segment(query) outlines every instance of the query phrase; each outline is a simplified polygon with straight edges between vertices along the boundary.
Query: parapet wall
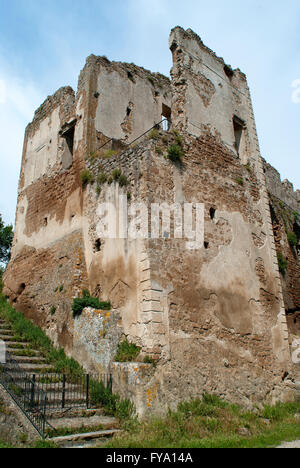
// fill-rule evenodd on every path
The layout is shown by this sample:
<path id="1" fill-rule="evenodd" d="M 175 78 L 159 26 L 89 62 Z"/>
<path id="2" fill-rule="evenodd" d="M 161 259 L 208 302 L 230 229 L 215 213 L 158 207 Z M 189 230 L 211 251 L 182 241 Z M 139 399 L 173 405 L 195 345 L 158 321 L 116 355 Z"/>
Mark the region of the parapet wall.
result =
<path id="1" fill-rule="evenodd" d="M 269 192 L 279 200 L 280 200 L 284 203 L 290 208 L 300 214 L 300 190 L 295 191 L 292 183 L 287 180 L 281 181 L 281 177 L 279 172 L 277 170 L 264 160 L 264 170 L 266 178 L 267 188 Z"/>

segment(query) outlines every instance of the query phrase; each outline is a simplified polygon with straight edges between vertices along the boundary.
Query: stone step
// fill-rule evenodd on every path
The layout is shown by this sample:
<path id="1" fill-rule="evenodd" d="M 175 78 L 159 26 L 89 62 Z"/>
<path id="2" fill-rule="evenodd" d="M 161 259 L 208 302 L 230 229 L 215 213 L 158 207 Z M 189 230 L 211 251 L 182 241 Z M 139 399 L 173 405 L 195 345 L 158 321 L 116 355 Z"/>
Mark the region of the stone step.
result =
<path id="1" fill-rule="evenodd" d="M 6 350 L 9 354 L 15 358 L 16 357 L 20 357 L 24 355 L 18 353 L 22 353 L 24 351 L 28 351 L 31 353 L 35 353 L 33 354 L 37 357 L 41 356 L 40 357 L 44 359 L 40 352 L 30 348 L 26 347 L 22 349 L 10 347 L 6 346 Z M 29 357 L 31 356 L 26 356 Z"/>
<path id="2" fill-rule="evenodd" d="M 0 333 L 0 340 L 7 342 L 8 341 L 13 341 L 17 343 L 23 343 L 28 344 L 28 341 L 27 340 L 22 338 L 20 341 L 15 340 L 11 339 L 15 337 L 15 335 L 14 334 L 8 335 L 1 335 Z"/>
<path id="3" fill-rule="evenodd" d="M 38 356 L 32 356 L 34 357 L 28 356 L 22 356 L 14 355 L 13 353 L 12 357 L 14 360 L 20 364 L 26 363 L 31 364 L 44 364 L 46 361 L 46 359 Z"/>
<path id="4" fill-rule="evenodd" d="M 61 447 L 65 447 L 65 448 L 74 446 L 74 445 L 82 443 L 91 441 L 100 440 L 104 438 L 110 438 L 120 431 L 118 428 L 114 430 L 108 430 L 93 432 L 74 434 L 69 435 L 60 437 L 56 437 L 48 439 L 53 442 L 57 445 Z"/>
<path id="5" fill-rule="evenodd" d="M 88 419 L 96 415 L 99 416 L 104 416 L 104 412 L 103 408 L 92 408 L 88 409 L 84 408 L 76 408 L 58 409 L 54 409 L 48 408 L 47 411 L 47 418 L 49 418 L 57 420 L 61 418 L 72 418 L 83 417 Z"/>
<path id="6" fill-rule="evenodd" d="M 88 417 L 72 417 L 52 418 L 48 418 L 47 422 L 55 429 L 67 428 L 76 432 L 76 429 L 80 428 L 81 430 L 87 428 L 94 428 L 102 426 L 102 430 L 114 430 L 118 429 L 118 421 L 116 418 L 107 416 L 99 415 L 95 415 Z"/>
<path id="7" fill-rule="evenodd" d="M 12 330 L 7 328 L 0 328 L 0 335 L 11 335 L 16 333 Z"/>
<path id="8" fill-rule="evenodd" d="M 50 364 L 43 364 L 25 363 L 19 363 L 20 367 L 26 371 L 32 374 L 36 373 L 37 374 L 41 372 L 45 372 L 49 370 L 50 373 L 51 371 L 52 373 L 53 369 Z"/>
<path id="9" fill-rule="evenodd" d="M 10 347 L 19 346 L 19 345 L 24 347 L 23 348 L 29 347 L 28 346 L 29 342 L 20 342 L 7 340 L 3 340 L 8 348 Z M 14 348 L 17 349 L 21 349 L 19 348 Z"/>

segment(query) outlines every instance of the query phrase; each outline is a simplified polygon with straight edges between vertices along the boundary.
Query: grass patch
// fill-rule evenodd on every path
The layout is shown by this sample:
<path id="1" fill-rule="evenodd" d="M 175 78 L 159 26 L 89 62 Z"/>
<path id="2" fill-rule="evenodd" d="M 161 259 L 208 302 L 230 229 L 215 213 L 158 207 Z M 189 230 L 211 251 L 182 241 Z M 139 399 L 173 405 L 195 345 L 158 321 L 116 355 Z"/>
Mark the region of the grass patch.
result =
<path id="1" fill-rule="evenodd" d="M 152 129 L 150 133 L 149 134 L 149 139 L 152 140 L 158 140 L 159 138 L 159 133 L 157 129 Z"/>
<path id="2" fill-rule="evenodd" d="M 90 183 L 94 182 L 94 177 L 90 171 L 88 170 L 83 170 L 81 173 L 81 179 L 82 187 L 84 188 Z"/>
<path id="3" fill-rule="evenodd" d="M 121 174 L 118 180 L 119 184 L 120 187 L 124 187 L 130 184 L 129 183 L 129 182 L 126 176 L 122 174 Z"/>
<path id="4" fill-rule="evenodd" d="M 203 397 L 182 403 L 178 406 L 177 411 L 171 411 L 163 418 L 154 417 L 141 422 L 133 421 L 128 428 L 106 444 L 106 448 L 238 448 L 258 448 L 278 446 L 284 441 L 300 439 L 300 426 L 294 417 L 300 410 L 300 403 L 279 404 L 272 407 L 267 405 L 263 410 L 256 413 L 248 411 L 237 405 L 230 404 L 213 395 L 203 395 Z M 247 432 L 246 436 L 241 435 L 241 429 Z M 269 426 L 264 420 L 268 416 Z"/>
<path id="5" fill-rule="evenodd" d="M 181 146 L 177 144 L 173 144 L 167 148 L 167 156 L 169 159 L 171 161 L 175 163 L 181 163 L 184 155 L 184 152 Z"/>
<path id="6" fill-rule="evenodd" d="M 11 307 L 3 295 L 0 295 L 0 317 L 10 323 L 12 329 L 15 333 L 15 335 L 12 339 L 12 341 L 29 343 L 35 348 L 40 351 L 42 355 L 46 358 L 47 363 L 53 365 L 56 372 L 64 372 L 68 374 L 74 373 L 79 374 L 83 373 L 81 366 L 73 359 L 66 356 L 63 349 L 55 349 L 50 340 L 43 331 L 42 329 L 36 326 L 26 319 L 22 313 L 17 311 Z M 19 349 L 22 349 L 21 344 Z"/>
<path id="7" fill-rule="evenodd" d="M 66 357 L 64 350 L 61 348 L 55 349 L 51 342 L 42 329 L 34 325 L 24 317 L 22 313 L 15 311 L 0 292 L 0 317 L 10 323 L 13 330 L 19 334 L 20 341 L 27 341 L 45 357 L 47 362 L 52 365 L 55 373 L 62 374 L 64 373 L 71 377 L 81 377 L 85 376 L 85 372 L 78 362 L 71 358 Z M 104 408 L 105 413 L 117 417 L 122 421 L 133 418 L 135 414 L 135 409 L 133 404 L 128 400 L 122 400 L 120 396 L 111 393 L 110 389 L 105 386 L 103 382 L 96 381 L 92 379 L 90 380 L 91 396 L 90 403 L 96 406 L 100 405 Z M 50 381 L 46 374 L 45 377 L 40 377 L 40 383 L 55 383 L 52 375 Z M 86 289 L 83 293 L 84 297 L 79 299 L 90 300 L 95 298 L 89 297 L 89 293 Z M 103 310 L 110 310 L 110 303 L 101 303 L 96 299 L 101 306 L 107 308 Z M 57 382 L 61 381 L 62 375 L 57 376 Z M 47 447 L 34 447 L 37 448 L 49 448 Z M 20 350 L 24 347 L 20 345 Z M 19 391 L 18 387 L 14 390 Z M 0 402 L 0 411 L 1 409 L 1 400 Z M 52 449 L 57 447 L 48 447 Z"/>
<path id="8" fill-rule="evenodd" d="M 296 235 L 295 232 L 288 232 L 288 234 L 287 235 L 289 244 L 292 248 L 297 246 L 298 244 L 298 240 Z"/>
<path id="9" fill-rule="evenodd" d="M 148 364 L 150 364 L 154 366 L 155 368 L 157 364 L 157 361 L 153 358 L 152 357 L 147 355 L 147 356 L 144 357 L 143 362 L 143 363 Z"/>
<path id="10" fill-rule="evenodd" d="M 120 343 L 119 343 L 116 356 L 115 357 L 115 361 L 118 362 L 134 362 L 140 353 L 141 349 L 141 348 L 137 346 L 133 343 L 128 342 L 127 338 L 125 340 Z"/>
<path id="11" fill-rule="evenodd" d="M 243 186 L 244 186 L 244 180 L 242 178 L 238 177 L 235 179 L 235 180 L 238 185 Z"/>
<path id="12" fill-rule="evenodd" d="M 119 169 L 115 169 L 114 171 L 113 169 L 112 176 L 112 177 L 114 181 L 118 181 L 122 173 L 123 172 Z"/>
<path id="13" fill-rule="evenodd" d="M 277 252 L 277 256 L 279 269 L 280 273 L 284 276 L 285 276 L 287 269 L 288 265 L 288 261 L 286 260 L 281 252 Z"/>

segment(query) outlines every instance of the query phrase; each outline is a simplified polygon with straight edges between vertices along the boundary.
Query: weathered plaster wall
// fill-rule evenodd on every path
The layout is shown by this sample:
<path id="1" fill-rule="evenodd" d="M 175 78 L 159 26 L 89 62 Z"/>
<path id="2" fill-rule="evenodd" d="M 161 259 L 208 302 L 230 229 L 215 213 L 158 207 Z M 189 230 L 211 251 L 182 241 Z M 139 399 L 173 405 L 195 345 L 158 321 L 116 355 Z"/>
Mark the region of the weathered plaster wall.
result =
<path id="1" fill-rule="evenodd" d="M 257 401 L 292 398 L 292 374 L 287 325 L 264 171 L 256 131 L 250 95 L 245 76 L 238 70 L 234 71 L 205 46 L 192 31 L 176 28 L 171 32 L 170 45 L 173 55 L 172 83 L 166 78 L 133 65 L 110 62 L 102 57 L 90 56 L 80 75 L 76 97 L 70 88 L 64 88 L 46 101 L 36 114 L 26 133 L 21 173 L 12 260 L 5 275 L 5 292 L 18 309 L 45 329 L 55 344 L 62 346 L 89 370 L 101 372 L 113 369 L 115 390 L 132 396 L 141 415 L 151 411 L 165 411 L 169 405 L 173 407 L 184 397 L 197 396 L 205 390 L 249 406 Z M 104 239 L 96 229 L 103 215 L 99 211 L 99 204 L 110 201 L 118 217 L 121 210 L 119 195 L 131 202 L 180 204 L 196 202 L 205 204 L 205 245 L 194 251 L 186 249 L 186 239 L 128 239 L 118 235 L 113 239 Z M 172 108 L 173 128 L 181 133 L 185 153 L 182 166 L 171 163 L 166 156 L 168 147 L 174 143 L 174 132 L 161 132 L 153 137 L 145 136 L 132 147 L 127 145 L 160 120 L 163 104 Z M 120 365 L 113 362 L 118 343 L 124 336 L 142 348 L 140 362 L 147 355 L 157 360 L 157 367 L 141 364 Z M 88 288 L 92 295 L 112 303 L 111 313 L 87 309 L 75 322 L 70 311 L 73 298 L 79 296 L 83 288 Z M 115 181 L 97 184 L 98 174 L 112 175 L 114 169 L 120 169 L 129 182 L 123 188 Z M 61 131 L 75 124 L 73 156 L 69 151 Z M 90 171 L 95 181 L 82 188 L 80 176 L 84 168 Z M 239 146 L 234 122 L 240 123 Z M 116 154 L 104 154 L 107 149 L 116 149 Z M 112 139 L 103 152 L 100 146 Z"/>
<path id="2" fill-rule="evenodd" d="M 80 293 L 87 280 L 84 253 L 84 241 L 82 233 L 82 193 L 80 175 L 83 165 L 80 146 L 82 137 L 80 115 L 75 130 L 75 139 L 73 155 L 69 151 L 67 143 L 60 133 L 64 125 L 76 118 L 76 105 L 73 89 L 63 88 L 48 98 L 35 114 L 33 121 L 26 130 L 19 188 L 14 240 L 11 260 L 5 274 L 5 292 L 18 310 L 24 312 L 26 316 L 45 329 L 55 344 L 65 347 L 68 353 L 72 352 L 73 321 L 71 311 L 72 298 Z M 69 163 L 65 165 L 67 153 L 69 157 Z"/>
<path id="3" fill-rule="evenodd" d="M 90 121 L 89 134 L 89 141 L 90 151 L 95 151 L 110 138 L 126 143 L 130 143 L 153 126 L 161 121 L 163 104 L 170 107 L 171 99 L 171 92 L 170 79 L 158 73 L 153 73 L 135 65 L 108 61 L 105 57 L 97 57 L 92 55 L 86 60 L 85 73 L 89 73 L 90 78 L 89 87 L 89 117 Z"/>

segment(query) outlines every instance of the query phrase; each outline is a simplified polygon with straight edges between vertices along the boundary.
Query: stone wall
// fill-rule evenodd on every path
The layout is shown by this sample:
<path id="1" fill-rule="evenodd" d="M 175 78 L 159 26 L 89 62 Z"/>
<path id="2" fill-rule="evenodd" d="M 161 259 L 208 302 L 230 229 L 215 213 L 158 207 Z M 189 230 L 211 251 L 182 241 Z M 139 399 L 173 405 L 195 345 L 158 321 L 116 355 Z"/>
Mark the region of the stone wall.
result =
<path id="1" fill-rule="evenodd" d="M 259 401 L 273 402 L 292 398 L 292 370 L 284 301 L 285 289 L 281 283 L 265 176 L 257 136 L 250 95 L 245 75 L 238 70 L 233 70 L 204 45 L 192 31 L 177 27 L 171 32 L 170 45 L 173 56 L 172 80 L 131 64 L 109 62 L 106 58 L 90 56 L 80 75 L 76 97 L 70 88 L 64 88 L 46 101 L 27 130 L 24 147 L 12 258 L 4 277 L 6 293 L 17 308 L 44 328 L 55 344 L 63 347 L 90 371 L 104 372 L 110 369 L 114 375 L 114 389 L 124 396 L 128 395 L 137 403 L 139 414 L 166 411 L 168 406 L 175 407 L 180 400 L 211 391 L 248 407 Z M 137 238 L 126 238 L 119 216 L 128 202 L 129 217 L 135 218 L 129 207 L 141 202 L 149 209 L 152 203 L 174 205 L 182 209 L 185 203 L 204 204 L 204 243 L 193 250 L 186 237 L 174 239 L 174 215 L 171 219 L 171 233 L 163 232 L 159 239 L 150 238 L 150 218 L 144 234 Z M 71 311 L 72 299 L 80 295 L 82 288 L 87 288 L 92 295 L 112 303 L 110 313 L 89 309 L 74 321 Z M 139 362 L 125 365 L 113 362 L 118 344 L 124 337 L 141 347 Z M 110 217 L 116 216 L 117 234 L 110 239 L 98 232 L 105 213 L 99 207 L 110 202 Z M 167 156 L 169 147 L 175 144 L 182 146 L 184 156 L 181 164 L 171 162 Z M 166 115 L 170 122 L 170 111 L 173 126 L 142 135 Z M 89 173 L 90 183 L 82 186 L 81 177 L 84 168 Z M 117 168 L 124 176 L 122 185 L 113 174 Z M 146 356 L 156 360 L 156 367 L 142 362 Z M 291 300 L 298 301 L 297 290 Z"/>
<path id="2" fill-rule="evenodd" d="M 281 177 L 279 172 L 277 170 L 264 160 L 264 169 L 268 191 L 275 197 L 282 202 L 288 206 L 291 210 L 296 211 L 300 214 L 300 190 L 295 191 L 292 183 L 287 180 L 281 181 Z"/>

